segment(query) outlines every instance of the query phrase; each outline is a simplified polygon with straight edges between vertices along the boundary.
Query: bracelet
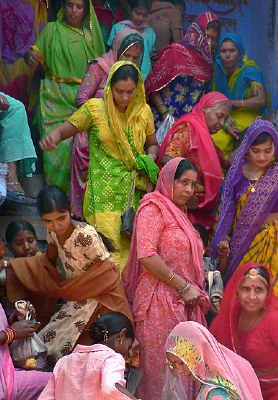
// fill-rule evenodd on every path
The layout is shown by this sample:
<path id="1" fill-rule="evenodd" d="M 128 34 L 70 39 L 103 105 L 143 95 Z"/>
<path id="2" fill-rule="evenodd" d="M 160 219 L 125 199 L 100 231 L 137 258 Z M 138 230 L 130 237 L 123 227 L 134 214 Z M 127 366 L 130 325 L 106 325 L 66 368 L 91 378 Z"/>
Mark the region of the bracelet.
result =
<path id="1" fill-rule="evenodd" d="M 156 105 L 157 110 L 160 106 L 163 106 L 161 105 L 165 106 L 166 105 L 162 102 Z"/>
<path id="2" fill-rule="evenodd" d="M 2 343 L 5 344 L 9 344 L 15 340 L 16 338 L 16 333 L 14 329 L 10 327 L 8 328 L 7 328 L 3 331 L 5 334 L 6 338 L 4 342 Z"/>
<path id="3" fill-rule="evenodd" d="M 190 287 L 191 289 L 191 284 L 188 282 L 186 282 L 184 286 L 181 288 L 177 290 L 178 295 L 179 294 L 183 294 L 185 292 L 189 291 Z"/>
<path id="4" fill-rule="evenodd" d="M 244 107 L 244 100 L 242 98 L 241 102 L 241 106 Z"/>
<path id="5" fill-rule="evenodd" d="M 229 236 L 225 236 L 224 239 L 225 241 L 226 239 L 229 243 L 231 239 Z"/>
<path id="6" fill-rule="evenodd" d="M 153 153 L 149 153 L 146 155 L 151 156 L 153 156 L 156 161 L 157 155 L 158 154 Z"/>
<path id="7" fill-rule="evenodd" d="M 159 111 L 159 113 L 162 117 L 165 113 L 168 113 L 169 112 L 166 106 L 163 110 Z"/>
<path id="8" fill-rule="evenodd" d="M 167 284 L 168 284 L 174 279 L 175 275 L 176 274 L 172 271 L 173 272 L 170 278 L 166 281 L 164 282 Z"/>

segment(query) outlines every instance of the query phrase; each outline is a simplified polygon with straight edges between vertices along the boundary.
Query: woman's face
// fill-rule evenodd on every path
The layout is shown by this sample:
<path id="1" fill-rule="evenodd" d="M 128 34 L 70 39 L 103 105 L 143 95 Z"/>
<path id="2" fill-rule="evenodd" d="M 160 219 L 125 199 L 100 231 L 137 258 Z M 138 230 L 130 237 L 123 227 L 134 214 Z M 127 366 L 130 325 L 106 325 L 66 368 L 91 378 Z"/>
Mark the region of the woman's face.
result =
<path id="1" fill-rule="evenodd" d="M 214 28 L 208 28 L 206 32 L 207 41 L 211 50 L 212 54 L 214 54 L 216 53 L 219 41 L 219 32 Z"/>
<path id="2" fill-rule="evenodd" d="M 65 16 L 67 24 L 71 26 L 71 27 L 80 28 L 82 27 L 82 22 L 84 15 L 84 1 L 82 0 L 66 0 L 65 6 L 64 8 Z"/>
<path id="3" fill-rule="evenodd" d="M 183 209 L 188 201 L 192 196 L 194 194 L 194 190 L 197 182 L 197 173 L 193 170 L 185 170 L 181 176 L 181 177 L 177 179 L 174 181 L 173 190 L 173 201 L 175 205 L 179 208 Z"/>
<path id="4" fill-rule="evenodd" d="M 135 82 L 130 78 L 126 79 L 128 80 L 118 80 L 112 87 L 112 93 L 114 102 L 120 112 L 125 112 L 127 107 L 134 97 L 135 95 L 137 86 Z"/>
<path id="5" fill-rule="evenodd" d="M 46 213 L 41 216 L 42 221 L 45 227 L 50 231 L 56 234 L 57 237 L 63 237 L 67 232 L 70 227 L 71 223 L 71 219 L 70 212 L 68 211 L 60 212 L 62 211 L 56 211 L 56 210 L 49 213 Z"/>
<path id="6" fill-rule="evenodd" d="M 119 61 L 129 61 L 137 65 L 137 66 L 139 65 L 140 57 L 142 51 L 142 47 L 138 44 L 135 44 L 130 47 L 123 53 L 119 59 Z"/>
<path id="7" fill-rule="evenodd" d="M 115 340 L 113 348 L 114 350 L 115 351 L 120 354 L 124 357 L 127 357 L 132 347 L 134 340 L 131 338 L 126 337 L 125 335 L 121 335 L 120 337 L 115 337 Z"/>
<path id="8" fill-rule="evenodd" d="M 230 111 L 230 107 L 226 104 L 219 104 L 219 106 L 209 111 L 205 111 L 204 114 L 206 122 L 206 124 L 210 134 L 214 134 L 215 133 L 221 129 L 228 118 L 229 116 Z"/>
<path id="9" fill-rule="evenodd" d="M 142 7 L 136 7 L 132 9 L 130 9 L 130 18 L 131 20 L 134 24 L 135 25 L 139 27 L 141 25 L 147 20 L 149 13 L 149 12 L 146 8 Z"/>
<path id="10" fill-rule="evenodd" d="M 247 277 L 242 280 L 242 281 L 238 289 L 237 294 L 238 300 L 240 304 L 244 311 L 251 313 L 256 313 L 262 310 L 264 306 L 267 297 L 268 291 L 266 286 L 259 278 L 251 279 Z"/>
<path id="11" fill-rule="evenodd" d="M 167 352 L 166 353 L 166 357 L 170 368 L 177 370 L 177 372 L 182 374 L 186 376 L 190 376 L 191 374 L 191 372 L 187 365 L 177 356 L 174 354 Z"/>
<path id="12" fill-rule="evenodd" d="M 269 166 L 273 158 L 275 149 L 273 141 L 270 139 L 264 143 L 256 145 L 250 147 L 248 151 L 248 157 L 249 165 L 254 169 L 263 169 Z"/>
<path id="13" fill-rule="evenodd" d="M 239 59 L 240 57 L 240 53 L 237 47 L 234 42 L 230 40 L 227 40 L 222 43 L 220 50 L 220 55 L 221 61 L 224 67 L 230 70 L 235 70 L 238 66 Z"/>
<path id="14" fill-rule="evenodd" d="M 37 251 L 37 241 L 35 237 L 31 231 L 27 231 L 25 230 L 23 231 L 18 231 L 14 237 L 10 246 L 10 250 L 14 256 L 15 258 L 22 257 L 30 257 L 36 255 Z"/>

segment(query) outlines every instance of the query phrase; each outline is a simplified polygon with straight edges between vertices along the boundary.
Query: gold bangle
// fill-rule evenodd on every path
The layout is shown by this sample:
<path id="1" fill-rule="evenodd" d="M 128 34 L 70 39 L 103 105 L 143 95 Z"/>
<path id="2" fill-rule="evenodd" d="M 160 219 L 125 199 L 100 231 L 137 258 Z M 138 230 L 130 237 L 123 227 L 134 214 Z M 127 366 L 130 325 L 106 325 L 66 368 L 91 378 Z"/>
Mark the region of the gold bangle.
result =
<path id="1" fill-rule="evenodd" d="M 167 284 L 168 284 L 174 279 L 175 275 L 175 273 L 173 272 L 170 278 L 166 281 L 164 282 Z"/>

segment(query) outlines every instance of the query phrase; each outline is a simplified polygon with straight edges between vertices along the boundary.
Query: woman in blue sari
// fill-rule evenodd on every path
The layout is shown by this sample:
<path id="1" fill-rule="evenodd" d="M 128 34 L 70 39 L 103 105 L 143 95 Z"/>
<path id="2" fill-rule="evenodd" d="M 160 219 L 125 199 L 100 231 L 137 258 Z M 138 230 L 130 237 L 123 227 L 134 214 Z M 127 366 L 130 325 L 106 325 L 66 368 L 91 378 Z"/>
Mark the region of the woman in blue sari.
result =
<path id="1" fill-rule="evenodd" d="M 240 36 L 234 33 L 226 33 L 221 37 L 220 44 L 220 51 L 216 59 L 213 83 L 213 89 L 222 93 L 230 99 L 232 104 L 232 109 L 230 115 L 230 119 L 224 128 L 212 136 L 214 143 L 225 152 L 228 153 L 232 151 L 234 146 L 234 137 L 236 137 L 243 131 L 260 115 L 266 113 L 266 94 L 262 72 L 253 60 L 248 60 L 247 53 Z"/>

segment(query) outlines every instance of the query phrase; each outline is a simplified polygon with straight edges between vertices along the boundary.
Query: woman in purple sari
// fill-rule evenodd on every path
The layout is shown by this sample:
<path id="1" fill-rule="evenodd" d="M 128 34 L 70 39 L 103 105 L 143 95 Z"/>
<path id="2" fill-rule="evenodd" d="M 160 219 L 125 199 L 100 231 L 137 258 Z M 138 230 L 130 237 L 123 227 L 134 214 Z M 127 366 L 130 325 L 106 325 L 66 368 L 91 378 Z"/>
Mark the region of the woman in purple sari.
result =
<path id="1" fill-rule="evenodd" d="M 18 400 L 22 399 L 27 400 L 36 400 L 47 383 L 50 378 L 51 373 L 36 371 L 15 370 L 10 354 L 8 344 L 15 338 L 20 339 L 32 336 L 39 325 L 29 321 L 25 321 L 25 320 L 13 322 L 10 327 L 6 318 L 5 314 L 1 305 L 0 306 L 0 399 L 11 400 Z"/>
<path id="2" fill-rule="evenodd" d="M 275 295 L 278 295 L 278 254 L 277 250 L 278 224 L 278 135 L 274 127 L 270 122 L 258 119 L 253 122 L 248 129 L 242 143 L 226 177 L 223 196 L 217 225 L 212 244 L 212 258 L 228 253 L 227 266 L 224 272 L 226 282 L 230 279 L 236 268 L 246 263 L 251 262 L 269 266 L 273 273 Z"/>

